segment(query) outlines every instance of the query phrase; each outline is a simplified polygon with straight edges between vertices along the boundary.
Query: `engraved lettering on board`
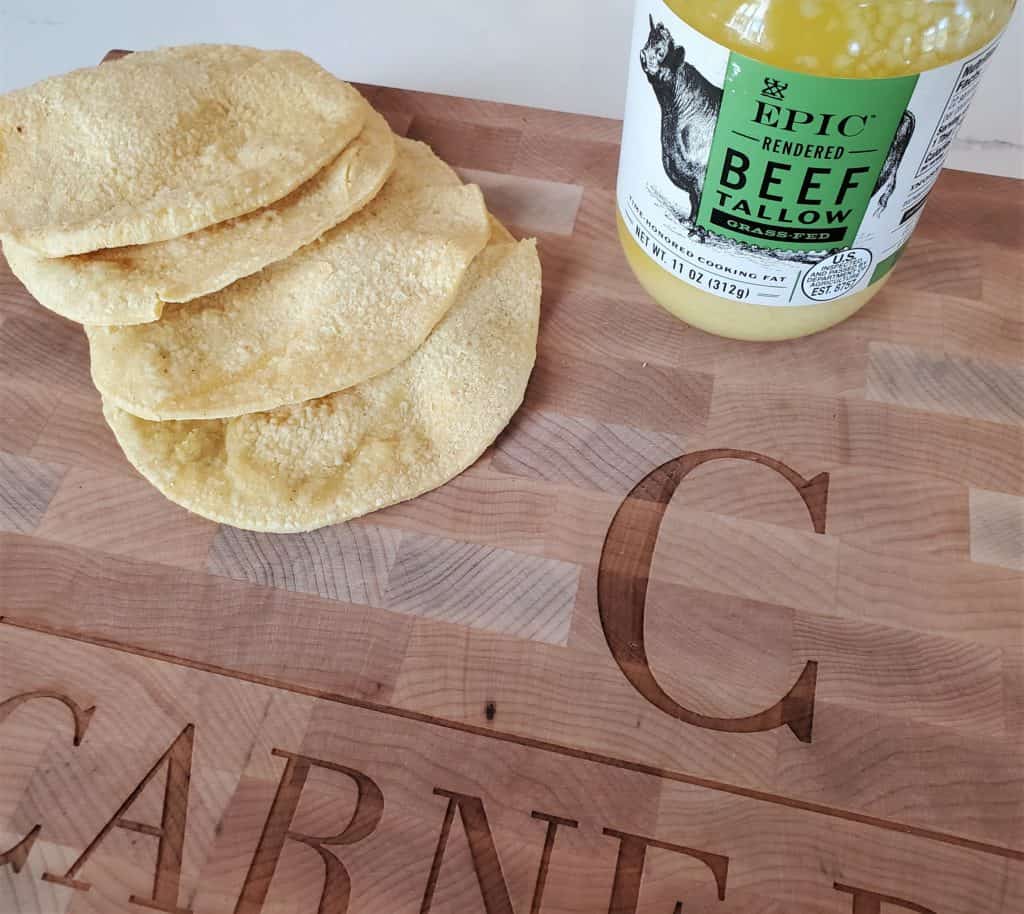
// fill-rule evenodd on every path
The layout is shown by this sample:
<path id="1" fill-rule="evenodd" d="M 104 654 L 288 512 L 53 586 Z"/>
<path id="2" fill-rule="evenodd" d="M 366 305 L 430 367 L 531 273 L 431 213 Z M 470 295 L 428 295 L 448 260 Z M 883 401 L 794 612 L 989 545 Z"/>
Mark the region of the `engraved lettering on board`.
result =
<path id="1" fill-rule="evenodd" d="M 919 914 L 937 914 L 933 910 L 912 902 L 892 896 L 877 893 L 866 889 L 849 886 L 836 882 L 834 886 L 835 890 L 841 892 L 853 895 L 853 906 L 851 914 L 882 914 L 883 906 L 890 906 L 903 910 L 915 912 Z"/>
<path id="2" fill-rule="evenodd" d="M 95 711 L 95 706 L 85 709 L 65 694 L 49 690 L 39 690 L 19 694 L 0 702 L 0 725 L 19 708 L 30 701 L 47 699 L 56 701 L 64 705 L 71 712 L 73 723 L 73 745 L 76 747 L 80 745 Z M 25 836 L 8 849 L 0 852 L 0 867 L 10 864 L 15 874 L 20 872 L 42 830 L 42 824 L 36 824 Z"/>
<path id="3" fill-rule="evenodd" d="M 615 661 L 632 686 L 655 707 L 685 723 L 711 730 L 735 733 L 753 733 L 788 726 L 801 742 L 811 742 L 818 663 L 808 662 L 792 688 L 775 706 L 742 719 L 705 716 L 687 708 L 662 689 L 651 668 L 645 646 L 645 615 L 649 577 L 658 536 L 666 511 L 681 483 L 698 467 L 717 460 L 743 460 L 765 466 L 781 476 L 797 491 L 807 508 L 814 532 L 825 534 L 830 475 L 823 472 L 809 481 L 778 460 L 753 452 L 728 449 L 714 449 L 683 455 L 658 467 L 636 485 L 620 506 L 609 528 L 601 555 L 598 577 L 598 608 L 605 637 Z"/>
<path id="4" fill-rule="evenodd" d="M 765 466 L 784 478 L 804 501 L 815 533 L 825 534 L 829 491 L 828 473 L 807 479 L 776 459 L 750 451 L 715 449 L 683 455 L 650 472 L 627 496 L 610 525 L 601 555 L 598 576 L 598 610 L 604 634 L 615 661 L 632 686 L 663 712 L 693 726 L 733 733 L 753 733 L 788 726 L 802 742 L 812 741 L 817 664 L 809 661 L 790 691 L 773 707 L 745 718 L 713 718 L 689 710 L 662 689 L 648 663 L 643 636 L 648 581 L 661 523 L 680 484 L 700 466 L 716 460 L 741 460 Z M 261 914 L 286 842 L 295 841 L 318 855 L 324 867 L 318 909 L 321 914 L 349 914 L 353 880 L 339 853 L 376 833 L 386 811 L 384 791 L 367 773 L 335 763 L 274 748 L 273 755 L 286 762 L 260 833 L 250 835 L 254 850 L 234 908 L 235 914 Z M 44 880 L 87 893 L 92 886 L 77 876 L 114 827 L 156 840 L 156 859 L 150 896 L 131 895 L 131 904 L 171 914 L 190 914 L 179 906 L 184 845 L 192 835 L 188 814 L 196 728 L 190 723 L 182 729 L 63 875 L 44 873 Z M 410 908 L 419 901 L 421 914 L 430 914 L 440 880 L 456 876 L 445 871 L 446 852 L 457 820 L 464 831 L 470 855 L 474 878 L 485 914 L 525 914 L 514 909 L 486 807 L 482 798 L 437 787 L 439 832 L 432 859 L 409 859 L 408 864 L 422 869 L 422 897 L 406 899 Z M 722 901 L 726 896 L 730 857 L 609 828 L 600 832 L 617 846 L 607 914 L 637 914 L 649 848 L 686 856 L 702 864 Z M 353 781 L 358 792 L 350 819 L 335 834 L 318 837 L 292 828 L 306 780 L 313 767 L 333 771 Z M 558 853 L 560 831 L 581 828 L 577 820 L 533 810 L 539 859 L 529 914 L 542 914 L 554 854 Z M 938 914 L 935 910 L 886 892 L 835 882 L 832 887 L 845 906 L 848 895 L 851 914 Z M 48 699 L 63 705 L 71 715 L 73 746 L 81 745 L 95 712 L 60 692 L 43 690 L 19 694 L 0 702 L 0 725 L 28 702 Z M 166 765 L 166 781 L 159 825 L 137 821 L 126 816 L 141 794 Z M 45 826 L 38 824 L 0 855 L 0 866 L 20 874 Z M 495 705 L 488 703 L 487 720 L 494 719 Z M 683 914 L 686 902 L 678 901 L 674 914 Z M 111 52 L 111 59 L 127 52 Z"/>
<path id="5" fill-rule="evenodd" d="M 817 665 L 810 661 L 789 693 L 774 707 L 745 719 L 707 718 L 690 711 L 662 691 L 648 665 L 643 642 L 647 579 L 664 513 L 683 480 L 698 467 L 715 460 L 736 459 L 763 465 L 785 478 L 804 501 L 815 533 L 825 533 L 829 478 L 826 473 L 807 480 L 781 462 L 757 453 L 722 449 L 684 455 L 654 470 L 628 495 L 609 527 L 598 573 L 600 619 L 612 654 L 630 683 L 652 703 L 674 717 L 697 726 L 738 733 L 789 727 L 802 740 L 810 742 Z M 318 854 L 324 867 L 317 910 L 322 914 L 359 914 L 349 910 L 353 891 L 352 878 L 337 850 L 364 840 L 377 831 L 385 811 L 385 793 L 368 774 L 333 762 L 274 748 L 271 754 L 286 761 L 260 835 L 252 835 L 254 849 L 233 914 L 261 914 L 286 841 L 298 842 Z M 184 844 L 189 835 L 187 815 L 196 728 L 191 723 L 182 730 L 63 875 L 44 873 L 42 879 L 87 893 L 91 886 L 77 875 L 114 827 L 158 839 L 152 890 L 147 898 L 132 894 L 130 903 L 170 914 L 192 914 L 178 905 Z M 462 823 L 484 914 L 526 914 L 514 908 L 485 804 L 479 797 L 437 787 L 433 793 L 446 801 L 432 860 L 408 861 L 423 870 L 419 914 L 431 914 L 440 880 L 458 878 L 444 869 L 452 829 Z M 714 881 L 719 900 L 725 901 L 730 859 L 725 856 L 608 827 L 600 833 L 618 843 L 607 914 L 638 914 L 649 848 L 687 856 L 703 864 Z M 292 827 L 307 778 L 313 767 L 338 772 L 353 781 L 358 792 L 350 819 L 335 835 L 309 835 Z M 539 861 L 529 914 L 542 914 L 553 854 L 557 853 L 559 830 L 580 828 L 576 820 L 534 810 L 531 817 L 546 825 L 542 843 L 538 824 Z M 835 882 L 834 891 L 850 896 L 851 914 L 888 914 L 899 910 L 927 914 L 938 912 L 896 895 Z M 0 703 L 0 723 L 28 701 L 52 698 L 72 713 L 74 746 L 80 745 L 96 709 L 82 707 L 61 692 L 39 691 L 19 694 Z M 167 776 L 159 826 L 131 820 L 126 815 L 144 789 L 166 764 Z M 37 825 L 21 841 L 0 855 L 0 866 L 10 863 L 15 873 L 22 869 L 43 826 Z M 674 914 L 683 914 L 685 901 L 677 901 Z"/>
<path id="6" fill-rule="evenodd" d="M 299 842 L 319 855 L 324 867 L 317 910 L 322 914 L 360 914 L 349 909 L 354 882 L 335 850 L 361 842 L 377 831 L 385 811 L 385 796 L 379 785 L 367 773 L 332 762 L 273 748 L 272 755 L 287 761 L 262 828 L 254 840 L 255 848 L 236 903 L 234 914 L 261 914 L 286 841 Z M 93 887 L 78 874 L 114 827 L 158 839 L 151 896 L 130 895 L 131 904 L 170 914 L 191 914 L 190 909 L 178 906 L 184 846 L 190 834 L 187 819 L 196 729 L 191 723 L 181 731 L 62 876 L 44 872 L 42 879 L 86 893 Z M 436 890 L 442 878 L 465 879 L 465 874 L 444 876 L 444 863 L 457 813 L 463 828 L 484 914 L 526 914 L 513 906 L 487 810 L 480 797 L 436 787 L 433 794 L 447 800 L 432 861 L 410 859 L 409 864 L 423 869 L 425 884 L 419 907 L 420 914 L 431 914 Z M 652 848 L 685 856 L 702 863 L 713 879 L 719 901 L 725 901 L 730 857 L 608 827 L 601 834 L 618 842 L 607 914 L 638 914 L 645 877 L 647 852 Z M 336 772 L 352 780 L 358 790 L 350 819 L 338 833 L 324 837 L 295 830 L 292 826 L 309 773 L 314 767 Z M 529 914 L 541 914 L 560 828 L 579 829 L 580 821 L 535 810 L 531 818 L 547 825 L 542 843 L 538 829 L 539 862 Z M 833 890 L 851 896 L 851 914 L 888 914 L 897 910 L 926 914 L 939 913 L 905 898 L 836 882 Z M 125 815 L 164 765 L 167 773 L 159 826 L 131 820 Z M 84 710 L 61 693 L 36 692 L 19 695 L 0 703 L 0 722 L 18 706 L 34 699 L 55 699 L 70 708 L 74 721 L 76 745 L 85 732 L 96 709 Z M 16 872 L 23 867 L 41 827 L 37 827 L 20 843 L 0 857 L 0 864 L 11 863 Z M 678 901 L 674 914 L 682 914 L 685 902 Z"/>
<path id="7" fill-rule="evenodd" d="M 351 768 L 273 748 L 272 754 L 287 760 L 242 889 L 234 910 L 236 914 L 260 914 L 287 838 L 299 842 L 319 853 L 324 865 L 323 885 L 318 910 L 322 914 L 347 914 L 351 895 L 351 877 L 342 862 L 329 848 L 356 844 L 375 832 L 384 814 L 384 798 L 380 787 L 366 774 Z M 291 828 L 308 776 L 313 766 L 343 774 L 356 783 L 357 797 L 351 818 L 342 830 L 334 835 L 321 837 L 298 832 Z"/>
<path id="8" fill-rule="evenodd" d="M 486 914 L 515 914 L 509 891 L 484 805 L 480 798 L 438 788 L 433 793 L 448 800 L 437 846 L 432 862 L 419 914 L 430 914 L 457 809 L 467 838 L 472 861 Z M 578 821 L 533 811 L 532 818 L 548 822 L 531 908 L 531 914 L 539 914 L 543 902 L 551 856 L 559 827 L 578 828 Z"/>
<path id="9" fill-rule="evenodd" d="M 189 723 L 150 769 L 63 876 L 47 872 L 43 874 L 43 880 L 85 892 L 91 890 L 91 884 L 77 878 L 80 871 L 110 832 L 116 827 L 159 839 L 151 898 L 132 895 L 130 901 L 134 904 L 170 914 L 190 914 L 189 910 L 177 907 L 185 838 L 195 727 Z M 124 816 L 165 763 L 168 765 L 160 826 L 155 826 L 130 819 Z"/>
<path id="10" fill-rule="evenodd" d="M 687 856 L 702 862 L 711 872 L 715 880 L 719 901 L 725 901 L 729 858 L 727 857 L 606 828 L 603 834 L 620 839 L 620 844 L 609 910 L 609 914 L 636 914 L 639 904 L 641 887 L 644 874 L 647 850 L 652 847 Z"/>

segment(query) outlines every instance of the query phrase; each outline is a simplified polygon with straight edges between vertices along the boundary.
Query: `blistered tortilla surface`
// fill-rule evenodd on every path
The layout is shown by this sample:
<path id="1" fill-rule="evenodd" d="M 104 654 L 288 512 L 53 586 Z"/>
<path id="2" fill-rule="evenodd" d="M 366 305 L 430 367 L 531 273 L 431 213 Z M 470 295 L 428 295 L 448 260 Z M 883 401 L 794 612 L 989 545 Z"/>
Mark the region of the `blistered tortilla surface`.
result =
<path id="1" fill-rule="evenodd" d="M 424 145 L 400 139 L 394 174 L 374 200 L 359 213 L 289 257 L 214 294 L 181 305 L 168 305 L 159 321 L 127 327 L 88 327 L 94 382 L 107 401 L 138 416 L 152 420 L 231 417 L 312 399 L 358 384 L 393 368 L 419 347 L 453 303 L 466 268 L 489 240 L 489 218 L 479 187 L 462 185 L 447 166 Z"/>
<path id="2" fill-rule="evenodd" d="M 521 403 L 535 359 L 541 289 L 540 267 L 534 242 L 507 242 L 507 235 L 497 230 L 491 243 L 473 263 L 454 306 L 421 347 L 409 359 L 386 374 L 339 393 L 297 405 L 225 420 L 153 422 L 138 418 L 105 401 L 104 414 L 130 462 L 169 499 L 204 517 L 246 529 L 270 532 L 298 532 L 348 520 L 437 488 L 470 466 L 505 427 Z"/>
<path id="3" fill-rule="evenodd" d="M 13 272 L 40 303 L 51 310 L 76 322 L 99 325 L 131 325 L 158 320 L 167 302 L 185 302 L 221 290 L 232 283 L 290 255 L 357 212 L 377 194 L 392 171 L 395 155 L 394 137 L 384 118 L 371 110 L 362 134 L 322 171 L 281 200 L 259 210 L 172 240 L 105 250 L 58 258 L 43 258 L 8 238 L 2 248 Z"/>
<path id="4" fill-rule="evenodd" d="M 303 55 L 290 51 L 267 51 L 228 45 L 192 45 L 136 53 L 100 66 L 76 71 L 0 96 L 0 233 L 43 256 L 54 257 L 175 238 L 265 206 L 289 193 L 332 161 L 362 130 L 368 108 L 359 93 Z"/>

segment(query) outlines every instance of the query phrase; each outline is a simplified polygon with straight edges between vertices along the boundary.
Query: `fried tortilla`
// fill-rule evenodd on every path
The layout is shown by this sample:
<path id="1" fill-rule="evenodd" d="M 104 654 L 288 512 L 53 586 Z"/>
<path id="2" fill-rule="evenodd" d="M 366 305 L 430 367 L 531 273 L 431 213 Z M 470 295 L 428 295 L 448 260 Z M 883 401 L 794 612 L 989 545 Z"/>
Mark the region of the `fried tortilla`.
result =
<path id="1" fill-rule="evenodd" d="M 40 303 L 51 310 L 76 322 L 99 325 L 133 325 L 158 320 L 166 303 L 182 303 L 221 290 L 232 283 L 290 255 L 363 208 L 378 193 L 391 172 L 395 157 L 394 137 L 384 118 L 371 110 L 363 132 L 331 164 L 287 196 L 259 210 L 175 239 L 58 258 L 43 258 L 8 238 L 2 248 L 13 272 Z"/>
<path id="2" fill-rule="evenodd" d="M 179 305 L 167 305 L 160 321 L 128 327 L 88 327 L 94 383 L 109 403 L 143 418 L 154 420 L 229 417 L 313 399 L 350 387 L 390 370 L 415 352 L 452 305 L 466 269 L 487 242 L 490 231 L 488 215 L 479 187 L 461 185 L 448 167 L 421 144 L 399 139 L 395 173 L 375 199 L 362 211 L 289 257 L 216 293 Z"/>
<path id="3" fill-rule="evenodd" d="M 362 131 L 368 106 L 356 90 L 299 53 L 220 45 L 195 45 L 135 53 L 116 61 L 55 77 L 0 97 L 0 234 L 45 257 L 61 257 L 100 249 L 151 243 L 188 234 L 265 206 L 285 196 L 330 163 Z"/>
<path id="4" fill-rule="evenodd" d="M 107 401 L 103 411 L 129 461 L 169 499 L 202 516 L 245 529 L 269 532 L 298 532 L 344 521 L 420 495 L 443 484 L 469 467 L 495 439 L 520 406 L 535 359 L 541 291 L 540 264 L 533 241 L 511 242 L 500 227 L 489 245 L 473 262 L 456 303 L 418 351 L 386 374 L 333 395 L 284 408 L 222 420 L 153 422 L 135 417 Z"/>

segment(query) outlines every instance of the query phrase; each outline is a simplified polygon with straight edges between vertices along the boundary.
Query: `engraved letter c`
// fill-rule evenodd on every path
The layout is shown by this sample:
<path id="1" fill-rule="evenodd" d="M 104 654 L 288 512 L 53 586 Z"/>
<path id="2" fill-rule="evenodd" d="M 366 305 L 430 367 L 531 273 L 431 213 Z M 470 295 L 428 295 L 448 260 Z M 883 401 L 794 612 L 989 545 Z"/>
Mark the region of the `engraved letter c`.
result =
<path id="1" fill-rule="evenodd" d="M 808 662 L 791 690 L 773 707 L 745 718 L 723 718 L 706 716 L 683 707 L 662 689 L 652 672 L 645 649 L 645 613 L 649 577 L 656 543 L 666 510 L 682 481 L 697 467 L 716 460 L 738 459 L 769 467 L 791 484 L 806 504 L 815 533 L 825 534 L 829 476 L 825 472 L 808 481 L 783 463 L 758 453 L 718 448 L 684 455 L 659 466 L 633 488 L 618 510 L 607 533 L 598 571 L 598 606 L 603 631 L 612 655 L 629 682 L 644 698 L 664 712 L 690 725 L 723 732 L 742 733 L 764 732 L 787 725 L 802 742 L 811 742 L 817 667 L 814 661 Z"/>

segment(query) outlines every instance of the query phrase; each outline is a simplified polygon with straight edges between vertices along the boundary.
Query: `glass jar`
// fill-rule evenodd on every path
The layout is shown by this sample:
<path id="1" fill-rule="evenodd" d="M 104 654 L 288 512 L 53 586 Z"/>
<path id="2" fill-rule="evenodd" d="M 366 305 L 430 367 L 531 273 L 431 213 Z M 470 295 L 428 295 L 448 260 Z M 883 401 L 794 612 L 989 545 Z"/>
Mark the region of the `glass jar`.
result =
<path id="1" fill-rule="evenodd" d="M 1015 0 L 638 0 L 618 189 L 618 228 L 627 259 L 640 282 L 656 301 L 685 322 L 722 336 L 752 340 L 790 339 L 821 331 L 851 316 L 880 291 L 905 248 L 980 79 L 1013 10 Z"/>

